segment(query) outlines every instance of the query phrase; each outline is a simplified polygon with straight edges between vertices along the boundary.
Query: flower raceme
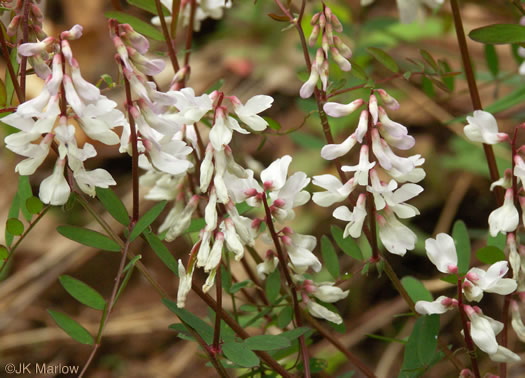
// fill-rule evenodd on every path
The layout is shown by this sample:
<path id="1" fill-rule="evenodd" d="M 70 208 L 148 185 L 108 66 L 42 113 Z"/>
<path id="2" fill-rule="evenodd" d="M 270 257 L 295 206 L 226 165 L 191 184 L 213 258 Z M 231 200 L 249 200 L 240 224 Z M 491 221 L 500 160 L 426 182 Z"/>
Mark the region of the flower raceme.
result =
<path id="1" fill-rule="evenodd" d="M 313 177 L 313 183 L 326 191 L 313 193 L 313 201 L 320 206 L 327 207 L 347 200 L 355 192 L 360 193 L 354 206 L 349 207 L 345 205 L 337 207 L 333 213 L 335 218 L 348 222 L 345 228 L 344 237 L 359 238 L 368 215 L 366 201 L 373 201 L 379 228 L 379 236 L 386 249 L 391 253 L 402 255 L 415 247 L 416 235 L 397 218 L 407 219 L 419 214 L 417 207 L 404 203 L 422 192 L 423 188 L 415 183 L 421 181 L 425 175 L 424 170 L 418 167 L 425 161 L 418 155 L 403 157 L 396 155 L 391 147 L 401 150 L 406 150 L 414 147 L 415 139 L 409 135 L 406 127 L 390 119 L 385 108 L 395 110 L 399 108 L 399 103 L 383 89 L 374 89 L 365 105 L 364 99 L 357 99 L 345 104 L 330 102 L 324 103 L 324 111 L 331 117 L 344 117 L 354 112 L 364 105 L 365 109 L 361 111 L 357 127 L 342 143 L 326 144 L 321 151 L 321 157 L 327 160 L 334 160 L 350 153 L 356 144 L 361 144 L 358 165 L 342 165 L 341 171 L 353 173 L 352 177 L 339 179 L 327 174 Z M 392 178 L 385 182 L 381 181 L 388 175 Z M 366 192 L 372 194 L 371 198 L 367 199 Z"/>
<path id="2" fill-rule="evenodd" d="M 65 204 L 70 194 L 70 187 L 64 176 L 66 161 L 80 189 L 90 196 L 94 196 L 96 187 L 106 188 L 110 185 L 115 185 L 115 181 L 108 172 L 102 169 L 88 170 L 84 167 L 84 161 L 97 155 L 94 145 L 87 143 L 78 148 L 75 135 L 76 129 L 70 120 L 74 120 L 89 138 L 104 144 L 115 145 L 120 140 L 113 129 L 118 126 L 125 126 L 126 121 L 122 113 L 116 109 L 116 103 L 103 96 L 98 88 L 82 78 L 78 63 L 72 53 L 68 40 L 80 38 L 83 28 L 76 24 L 72 29 L 61 34 L 61 42 L 49 36 L 43 42 L 33 42 L 21 45 L 19 53 L 30 57 L 42 59 L 48 55 L 48 49 L 54 52 L 50 69 L 44 70 L 42 61 L 35 59 L 29 61 L 40 64 L 39 70 L 35 65 L 35 70 L 45 81 L 43 90 L 38 96 L 19 105 L 15 112 L 3 118 L 3 122 L 21 130 L 5 138 L 6 147 L 12 151 L 27 158 L 17 165 L 15 170 L 23 175 L 32 175 L 45 160 L 54 141 L 58 146 L 58 157 L 52 175 L 42 181 L 39 193 L 40 199 L 45 203 L 53 205 Z M 65 99 L 66 112 L 61 112 L 59 108 L 59 98 L 62 94 Z"/>
<path id="3" fill-rule="evenodd" d="M 331 57 L 341 70 L 346 72 L 351 70 L 352 66 L 349 60 L 352 55 L 352 51 L 334 32 L 341 33 L 343 30 L 342 24 L 330 8 L 323 4 L 323 11 L 314 14 L 311 21 L 313 27 L 312 32 L 309 38 L 309 43 L 311 47 L 315 46 L 321 36 L 321 47 L 317 50 L 315 58 L 310 68 L 310 74 L 308 79 L 303 85 L 300 90 L 300 96 L 303 98 L 310 98 L 317 86 L 320 79 L 322 91 L 326 91 L 328 83 L 329 69 L 329 57 Z"/>
<path id="4" fill-rule="evenodd" d="M 473 267 L 463 276 L 459 275 L 458 268 L 458 258 L 453 238 L 444 233 L 439 233 L 435 239 L 430 238 L 426 240 L 425 245 L 427 256 L 440 272 L 457 275 L 463 294 L 468 301 L 480 301 L 484 292 L 506 295 L 513 293 L 517 287 L 516 280 L 509 278 L 504 278 L 508 270 L 508 261 L 500 261 L 493 264 L 485 271 L 479 268 Z M 433 301 L 418 301 L 415 305 L 416 312 L 423 315 L 441 314 L 459 307 L 459 310 L 464 312 L 470 321 L 470 327 L 469 331 L 473 341 L 482 351 L 486 352 L 493 361 L 500 362 L 520 361 L 520 357 L 508 349 L 499 345 L 496 340 L 496 336 L 503 328 L 503 324 L 483 314 L 480 308 L 467 305 L 460 300 L 441 296 Z M 517 328 L 520 322 L 513 313 Z"/>

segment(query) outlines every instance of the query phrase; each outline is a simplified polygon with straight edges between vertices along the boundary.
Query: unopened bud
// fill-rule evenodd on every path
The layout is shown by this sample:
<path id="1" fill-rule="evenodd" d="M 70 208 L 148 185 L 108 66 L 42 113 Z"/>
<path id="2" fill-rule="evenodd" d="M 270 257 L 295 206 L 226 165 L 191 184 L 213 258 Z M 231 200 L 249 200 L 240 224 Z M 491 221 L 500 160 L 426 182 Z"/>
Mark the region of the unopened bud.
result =
<path id="1" fill-rule="evenodd" d="M 335 46 L 339 51 L 346 59 L 350 59 L 352 56 L 352 51 L 338 36 L 334 36 L 334 42 Z"/>
<path id="2" fill-rule="evenodd" d="M 41 27 L 35 24 L 32 26 L 34 33 L 35 33 L 38 40 L 43 40 L 48 37 L 48 36 L 43 30 Z"/>
<path id="3" fill-rule="evenodd" d="M 313 27 L 315 25 L 318 24 L 320 16 L 322 15 L 320 14 L 322 13 L 319 12 L 315 13 L 312 17 L 310 22 Z"/>
<path id="4" fill-rule="evenodd" d="M 303 85 L 300 90 L 300 97 L 303 98 L 309 98 L 313 93 L 317 85 L 317 81 L 319 80 L 319 75 L 318 70 L 315 64 L 313 65 L 312 65 L 310 74 L 309 78 Z"/>
<path id="5" fill-rule="evenodd" d="M 338 50 L 334 47 L 333 46 L 330 50 L 333 56 L 334 61 L 335 61 L 341 70 L 347 72 L 351 70 L 351 64 L 346 58 L 342 56 Z"/>
<path id="6" fill-rule="evenodd" d="M 321 14 L 319 18 L 319 25 L 323 31 L 326 25 L 326 18 L 324 14 Z"/>
<path id="7" fill-rule="evenodd" d="M 320 77 L 322 84 L 323 91 L 326 91 L 328 83 L 329 69 L 329 64 L 327 60 L 325 60 L 321 66 L 320 73 Z"/>
<path id="8" fill-rule="evenodd" d="M 343 30 L 343 26 L 335 14 L 332 14 L 331 17 L 331 22 L 336 32 L 341 33 Z"/>
<path id="9" fill-rule="evenodd" d="M 142 35 L 137 32 L 128 24 L 119 24 L 119 31 L 130 44 L 138 51 L 142 54 L 144 54 L 148 51 L 149 47 L 149 41 Z"/>
<path id="10" fill-rule="evenodd" d="M 327 38 L 327 41 L 329 46 L 333 46 L 334 43 L 333 28 L 331 24 L 327 24 L 325 30 L 324 36 L 328 37 Z"/>
<path id="11" fill-rule="evenodd" d="M 16 34 L 21 18 L 21 16 L 15 16 L 11 21 L 8 26 L 6 30 L 6 34 L 10 37 L 14 36 Z"/>
<path id="12" fill-rule="evenodd" d="M 385 90 L 381 89 L 377 89 L 376 91 L 379 95 L 384 104 L 388 109 L 392 110 L 396 110 L 400 107 L 399 103 L 395 98 L 388 94 Z"/>
<path id="13" fill-rule="evenodd" d="M 40 9 L 37 5 L 33 4 L 31 4 L 31 12 L 34 17 L 39 21 L 41 21 L 43 18 L 44 17 Z"/>
<path id="14" fill-rule="evenodd" d="M 70 30 L 62 32 L 61 37 L 62 39 L 73 40 L 79 39 L 82 36 L 83 28 L 81 25 L 75 24 Z"/>
<path id="15" fill-rule="evenodd" d="M 327 33 L 323 34 L 321 45 L 322 49 L 324 52 L 327 57 L 330 46 L 329 40 L 326 34 Z"/>
<path id="16" fill-rule="evenodd" d="M 309 43 L 310 47 L 313 47 L 316 43 L 318 39 L 320 32 L 320 27 L 319 25 L 315 25 L 313 28 L 312 32 L 310 35 L 309 39 Z"/>
<path id="17" fill-rule="evenodd" d="M 282 199 L 278 198 L 273 202 L 273 206 L 277 206 L 275 207 L 281 208 L 285 205 L 285 201 Z"/>

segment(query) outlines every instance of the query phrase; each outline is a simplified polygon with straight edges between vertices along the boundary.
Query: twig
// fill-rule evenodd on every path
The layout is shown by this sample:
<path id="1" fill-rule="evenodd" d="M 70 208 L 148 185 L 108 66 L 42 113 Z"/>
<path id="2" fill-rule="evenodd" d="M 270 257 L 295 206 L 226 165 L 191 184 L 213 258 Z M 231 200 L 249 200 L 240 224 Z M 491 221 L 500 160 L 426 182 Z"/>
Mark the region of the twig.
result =
<path id="1" fill-rule="evenodd" d="M 29 40 L 29 14 L 31 6 L 31 0 L 24 0 L 23 9 L 22 24 L 23 36 L 22 43 L 27 43 Z M 20 81 L 20 86 L 23 97 L 23 101 L 25 101 L 26 84 L 27 64 L 27 57 L 23 55 L 21 59 L 20 70 L 21 74 Z"/>
<path id="2" fill-rule="evenodd" d="M 7 67 L 13 86 L 19 102 L 21 104 L 24 100 L 24 96 L 18 82 L 18 79 L 11 61 L 10 55 L 4 33 L 5 32 L 4 28 L 0 26 L 1 27 L 0 36 L 0 42 L 2 49 L 2 53 L 6 62 Z M 8 105 L 10 104 L 5 104 Z"/>
<path id="3" fill-rule="evenodd" d="M 293 304 L 294 316 L 298 327 L 302 327 L 302 319 L 298 301 L 296 288 L 289 271 L 287 268 L 288 264 L 287 259 L 281 247 L 281 245 L 273 223 L 272 216 L 265 193 L 262 193 L 262 201 L 264 206 L 266 217 L 266 223 L 274 243 L 279 261 L 279 265 L 286 279 L 289 289 L 290 287 Z M 311 376 L 310 372 L 308 352 L 303 334 L 299 338 L 300 347 L 304 368 L 305 377 L 309 377 Z"/>
<path id="4" fill-rule="evenodd" d="M 168 50 L 168 54 L 173 67 L 174 73 L 176 73 L 179 71 L 180 67 L 177 59 L 173 41 L 168 30 L 160 0 L 155 0 L 156 9 L 160 20 L 162 32 L 167 44 Z"/>
<path id="5" fill-rule="evenodd" d="M 451 4 L 457 39 L 461 54 L 464 69 L 469 89 L 472 105 L 475 110 L 483 110 L 478 88 L 476 82 L 472 64 L 467 44 L 458 3 L 458 0 L 451 0 Z M 483 147 L 489 169 L 491 181 L 497 181 L 500 177 L 497 166 L 493 149 L 491 145 L 483 144 Z M 494 191 L 497 202 L 500 206 L 503 202 L 503 196 L 504 194 L 501 187 L 496 187 Z"/>

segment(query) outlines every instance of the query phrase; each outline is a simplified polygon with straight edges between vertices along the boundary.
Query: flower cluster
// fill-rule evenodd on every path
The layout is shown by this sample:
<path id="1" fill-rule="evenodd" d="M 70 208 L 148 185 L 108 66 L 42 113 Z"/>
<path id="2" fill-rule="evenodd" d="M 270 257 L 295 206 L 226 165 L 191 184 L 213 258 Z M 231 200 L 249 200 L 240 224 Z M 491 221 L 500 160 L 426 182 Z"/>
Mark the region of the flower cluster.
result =
<path id="1" fill-rule="evenodd" d="M 323 3 L 323 10 L 313 15 L 311 22 L 313 29 L 309 39 L 309 43 L 313 48 L 321 35 L 321 46 L 317 51 L 315 59 L 311 66 L 309 79 L 303 85 L 300 90 L 300 96 L 303 98 L 309 98 L 313 93 L 319 80 L 321 80 L 323 92 L 327 90 L 329 71 L 329 63 L 328 59 L 330 55 L 342 71 L 350 71 L 352 66 L 349 60 L 352 55 L 352 50 L 333 32 L 342 33 L 343 27 L 340 21 L 330 8 Z"/>
<path id="2" fill-rule="evenodd" d="M 42 92 L 36 97 L 19 105 L 15 112 L 3 118 L 3 122 L 21 131 L 5 137 L 6 148 L 26 158 L 17 165 L 15 169 L 20 175 L 32 175 L 45 160 L 53 143 L 59 144 L 56 150 L 58 156 L 53 173 L 41 183 L 39 195 L 42 202 L 53 205 L 63 205 L 70 195 L 70 187 L 64 176 L 66 161 L 80 189 L 90 196 L 94 196 L 96 187 L 106 188 L 110 185 L 115 185 L 115 181 L 108 172 L 102 169 L 86 170 L 84 163 L 87 159 L 96 156 L 96 151 L 93 145 L 86 143 L 80 148 L 77 144 L 75 135 L 77 130 L 72 121 L 76 122 L 87 136 L 94 140 L 107 145 L 117 145 L 120 137 L 112 130 L 117 126 L 123 126 L 126 122 L 122 113 L 115 108 L 117 104 L 101 94 L 98 88 L 82 78 L 77 60 L 73 56 L 68 40 L 80 38 L 83 28 L 76 24 L 71 30 L 61 33 L 59 40 L 49 37 L 39 42 L 33 42 L 20 45 L 18 54 L 29 57 L 35 71 L 45 82 Z M 47 64 L 51 60 L 51 69 Z"/>
<path id="3" fill-rule="evenodd" d="M 440 272 L 457 275 L 458 283 L 461 287 L 463 296 L 469 301 L 479 302 L 482 298 L 484 293 L 494 293 L 502 295 L 512 294 L 517 288 L 517 282 L 511 278 L 504 278 L 508 271 L 508 261 L 500 261 L 493 264 L 486 270 L 473 267 L 464 276 L 458 273 L 458 260 L 454 240 L 447 234 L 441 233 L 434 239 L 427 239 L 425 245 L 427 256 Z M 474 343 L 483 351 L 488 354 L 491 360 L 498 362 L 506 362 L 519 361 L 520 357 L 508 349 L 498 344 L 495 336 L 502 331 L 504 324 L 483 314 L 482 310 L 477 306 L 472 306 L 463 303 L 463 298 L 454 299 L 445 296 L 441 296 L 434 301 L 418 301 L 415 306 L 416 311 L 422 315 L 435 314 L 441 314 L 459 307 L 460 311 L 464 312 L 470 321 L 469 333 Z"/>
<path id="4" fill-rule="evenodd" d="M 44 40 L 48 37 L 43 30 L 43 23 L 44 17 L 41 10 L 41 5 L 34 4 L 33 0 L 30 1 L 9 0 L 5 1 L 2 1 L 2 6 L 11 11 L 15 15 L 9 18 L 10 22 L 6 27 L 6 34 L 10 37 L 16 36 L 17 41 L 22 40 L 23 35 L 22 24 L 22 19 L 24 15 L 24 6 L 26 3 L 29 8 L 28 17 L 28 41 Z"/>
<path id="5" fill-rule="evenodd" d="M 397 4 L 399 9 L 400 15 L 400 19 L 402 23 L 411 23 L 417 20 L 424 20 L 425 14 L 424 5 L 425 5 L 433 9 L 436 9 L 441 6 L 444 2 L 444 0 L 397 0 Z M 376 0 L 361 0 L 361 6 L 367 6 L 373 3 Z"/>
<path id="6" fill-rule="evenodd" d="M 353 172 L 353 176 L 344 182 L 330 174 L 315 176 L 312 182 L 326 191 L 314 193 L 313 201 L 320 206 L 327 207 L 347 200 L 353 196 L 358 197 L 352 210 L 343 205 L 334 210 L 333 217 L 347 222 L 343 236 L 357 238 L 361 236 L 365 220 L 369 215 L 367 211 L 367 201 L 373 201 L 380 238 L 385 248 L 391 253 L 402 255 L 415 247 L 416 234 L 400 222 L 397 218 L 408 219 L 420 213 L 414 206 L 405 203 L 423 191 L 422 187 L 416 184 L 425 177 L 425 171 L 419 167 L 425 160 L 419 155 L 402 157 L 395 154 L 391 147 L 406 151 L 414 146 L 416 140 L 409 135 L 406 127 L 390 119 L 384 107 L 393 110 L 399 109 L 399 103 L 383 89 L 373 90 L 366 107 L 361 113 L 357 127 L 354 132 L 341 143 L 324 145 L 320 155 L 327 160 L 333 160 L 348 154 L 356 144 L 361 144 L 359 163 L 353 166 L 343 165 L 342 172 Z M 346 104 L 326 102 L 323 110 L 329 115 L 335 117 L 343 117 L 355 111 L 365 103 L 361 98 Z M 392 178 L 388 181 L 381 181 L 386 173 Z M 383 106 L 379 106 L 376 94 L 381 98 Z"/>
<path id="7" fill-rule="evenodd" d="M 201 27 L 201 24 L 205 19 L 210 18 L 217 20 L 221 19 L 223 17 L 224 9 L 232 7 L 232 0 L 194 0 L 196 4 L 193 27 L 194 31 L 199 31 Z M 179 18 L 181 19 L 183 26 L 187 26 L 189 24 L 191 15 L 191 4 L 192 0 L 181 0 L 180 5 Z M 171 13 L 173 6 L 173 0 L 161 0 L 161 2 Z M 160 18 L 157 16 L 150 21 L 156 26 L 160 26 Z M 169 23 L 172 21 L 172 17 L 166 17 L 166 22 Z"/>

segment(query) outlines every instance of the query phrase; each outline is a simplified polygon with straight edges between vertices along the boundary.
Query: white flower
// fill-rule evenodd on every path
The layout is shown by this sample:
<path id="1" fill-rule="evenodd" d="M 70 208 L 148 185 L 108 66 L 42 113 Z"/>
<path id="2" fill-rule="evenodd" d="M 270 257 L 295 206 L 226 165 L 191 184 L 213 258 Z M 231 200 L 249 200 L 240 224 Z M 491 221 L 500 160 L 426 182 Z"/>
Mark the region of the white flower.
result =
<path id="1" fill-rule="evenodd" d="M 193 163 L 186 159 L 193 149 L 184 142 L 180 140 L 174 139 L 165 142 L 163 139 L 160 144 L 148 143 L 144 144 L 154 167 L 161 171 L 175 175 L 179 175 L 184 173 L 193 166 Z"/>
<path id="2" fill-rule="evenodd" d="M 169 242 L 174 240 L 186 230 L 190 226 L 192 215 L 196 209 L 200 198 L 195 194 L 183 208 L 183 201 L 176 201 L 175 205 L 170 211 L 162 224 L 159 228 L 159 234 L 167 230 L 165 240 Z"/>
<path id="3" fill-rule="evenodd" d="M 197 97 L 193 89 L 189 87 L 176 91 L 169 92 L 170 95 L 173 95 L 176 100 L 175 106 L 180 112 L 178 115 L 183 118 L 185 124 L 192 124 L 197 122 L 208 112 L 213 109 L 212 101 L 208 94 L 203 94 Z"/>
<path id="4" fill-rule="evenodd" d="M 273 272 L 276 268 L 278 264 L 278 258 L 270 255 L 265 258 L 261 264 L 260 262 L 257 266 L 257 273 L 260 279 L 263 280 L 267 277 L 266 276 Z"/>
<path id="5" fill-rule="evenodd" d="M 495 237 L 500 232 L 504 234 L 514 231 L 518 227 L 519 219 L 519 215 L 518 211 L 514 205 L 514 200 L 512 187 L 506 190 L 504 202 L 502 206 L 491 212 L 488 219 L 489 227 L 491 236 Z"/>
<path id="6" fill-rule="evenodd" d="M 372 121 L 373 125 L 376 125 L 378 121 L 378 104 L 376 96 L 373 94 L 371 94 L 369 100 L 368 108 L 369 112 L 372 117 Z"/>
<path id="7" fill-rule="evenodd" d="M 204 272 L 208 272 L 217 268 L 221 260 L 222 256 L 222 251 L 224 243 L 224 234 L 220 231 L 215 234 L 215 238 L 214 242 L 204 266 Z"/>
<path id="8" fill-rule="evenodd" d="M 291 261 L 297 272 L 302 273 L 306 271 L 310 266 L 316 273 L 321 270 L 322 266 L 319 260 L 312 252 L 317 243 L 316 237 L 309 235 L 305 235 L 294 233 L 289 237 L 289 243 L 286 247 L 286 250 Z"/>
<path id="9" fill-rule="evenodd" d="M 397 175 L 406 175 L 413 171 L 417 162 L 419 162 L 420 155 L 416 155 L 406 158 L 395 155 L 387 143 L 380 137 L 377 129 L 373 129 L 371 132 L 372 138 L 372 149 L 381 167 L 389 171 L 396 170 Z"/>
<path id="10" fill-rule="evenodd" d="M 240 126 L 237 120 L 230 116 L 226 116 L 223 109 L 219 107 L 216 112 L 215 122 L 209 134 L 209 139 L 215 150 L 219 151 L 223 149 L 225 145 L 229 144 L 232 138 L 233 132 L 234 130 L 240 133 L 245 134 L 249 134 L 249 132 L 242 128 Z"/>
<path id="11" fill-rule="evenodd" d="M 235 229 L 235 226 L 233 220 L 227 217 L 221 224 L 221 229 L 224 234 L 226 245 L 229 251 L 233 252 L 235 256 L 235 261 L 240 261 L 244 254 L 244 247 L 242 242 L 240 238 Z"/>
<path id="12" fill-rule="evenodd" d="M 511 325 L 519 339 L 523 342 L 525 342 L 525 326 L 522 320 L 520 312 L 518 303 L 512 299 L 511 304 L 511 312 L 512 316 Z"/>
<path id="13" fill-rule="evenodd" d="M 525 163 L 523 159 L 517 154 L 515 155 L 514 156 L 514 164 L 515 162 L 514 170 L 513 172 L 514 176 L 518 177 L 523 186 L 524 184 L 525 186 Z"/>
<path id="14" fill-rule="evenodd" d="M 379 94 L 379 95 L 383 103 L 388 109 L 393 110 L 397 110 L 401 107 L 398 101 L 384 90 L 382 89 L 378 89 L 374 91 Z"/>
<path id="15" fill-rule="evenodd" d="M 404 126 L 394 121 L 390 120 L 385 110 L 381 107 L 379 107 L 379 115 L 380 123 L 378 126 L 379 131 L 381 135 L 390 145 L 403 150 L 407 150 L 413 147 L 415 143 L 415 139 L 412 136 L 408 135 L 408 129 Z"/>
<path id="16" fill-rule="evenodd" d="M 274 101 L 272 97 L 264 95 L 256 95 L 248 100 L 244 105 L 235 97 L 232 98 L 232 102 L 235 112 L 241 121 L 253 130 L 256 131 L 261 131 L 265 130 L 268 124 L 263 118 L 257 115 L 270 107 Z"/>
<path id="17" fill-rule="evenodd" d="M 190 267 L 187 273 L 181 260 L 179 258 L 178 262 L 179 284 L 177 295 L 177 307 L 184 308 L 187 295 L 191 289 L 192 283 L 193 266 Z"/>
<path id="18" fill-rule="evenodd" d="M 342 104 L 334 102 L 328 102 L 324 104 L 323 109 L 327 115 L 337 118 L 345 116 L 350 114 L 353 112 L 363 104 L 363 99 L 357 99 L 347 104 Z"/>
<path id="19" fill-rule="evenodd" d="M 354 166 L 342 166 L 342 171 L 347 172 L 355 172 L 354 176 L 354 180 L 360 185 L 365 186 L 368 184 L 368 174 L 369 170 L 375 166 L 376 162 L 369 162 L 369 150 L 367 145 L 361 145 L 359 164 Z"/>
<path id="20" fill-rule="evenodd" d="M 435 300 L 431 302 L 427 301 L 416 301 L 415 308 L 416 312 L 422 315 L 438 314 L 442 314 L 457 307 L 458 303 L 457 299 L 452 299 L 445 296 L 440 296 Z"/>
<path id="21" fill-rule="evenodd" d="M 79 169 L 74 171 L 73 175 L 80 189 L 85 193 L 93 197 L 96 195 L 96 187 L 107 188 L 112 185 L 116 185 L 116 183 L 112 177 L 110 173 L 103 169 L 97 169 L 89 171 L 85 170 L 83 166 Z"/>
<path id="22" fill-rule="evenodd" d="M 311 71 L 308 80 L 304 83 L 300 89 L 300 97 L 303 98 L 309 98 L 313 93 L 317 85 L 317 83 L 319 79 L 319 74 L 318 69 L 315 64 L 312 64 Z"/>
<path id="23" fill-rule="evenodd" d="M 312 183 L 317 186 L 324 188 L 327 191 L 321 192 L 315 192 L 312 197 L 312 200 L 318 205 L 324 207 L 328 207 L 338 202 L 345 201 L 358 183 L 354 184 L 354 179 L 352 178 L 343 185 L 339 179 L 332 175 L 328 174 L 323 174 L 325 175 L 314 176 Z"/>
<path id="24" fill-rule="evenodd" d="M 312 293 L 313 296 L 322 301 L 328 303 L 333 303 L 343 299 L 347 297 L 349 293 L 349 290 L 344 291 L 340 288 L 336 286 L 331 282 L 326 282 L 324 283 L 314 284 L 314 289 Z"/>
<path id="25" fill-rule="evenodd" d="M 346 226 L 343 235 L 344 239 L 350 235 L 354 238 L 358 238 L 361 236 L 363 224 L 367 214 L 365 206 L 366 204 L 366 194 L 360 194 L 353 212 L 349 210 L 347 206 L 341 206 L 335 209 L 332 215 L 337 219 L 349 222 Z"/>
<path id="26" fill-rule="evenodd" d="M 515 291 L 517 287 L 517 282 L 510 278 L 503 278 L 508 271 L 508 261 L 500 261 L 491 265 L 486 272 L 484 270 L 474 267 L 467 272 L 466 278 L 469 282 L 471 284 L 479 289 L 477 290 L 467 284 L 467 288 L 464 292 L 466 297 L 470 300 L 479 301 L 483 295 L 483 292 L 494 293 L 502 295 L 507 295 Z M 481 290 L 481 296 L 479 291 L 479 290 Z"/>
<path id="27" fill-rule="evenodd" d="M 516 362 L 521 360 L 519 356 L 508 349 L 497 344 L 496 336 L 503 330 L 504 324 L 483 314 L 479 308 L 473 308 L 469 305 L 464 306 L 465 311 L 471 322 L 470 331 L 472 339 L 477 346 L 483 351 L 488 354 L 491 359 L 496 362 Z"/>
<path id="28" fill-rule="evenodd" d="M 34 144 L 30 143 L 20 146 L 6 145 L 10 150 L 20 155 L 27 157 L 27 159 L 25 159 L 16 165 L 15 170 L 17 172 L 21 175 L 32 175 L 36 170 L 44 161 L 48 154 L 50 146 L 53 140 L 54 135 L 50 133 L 45 136 L 39 144 Z"/>
<path id="29" fill-rule="evenodd" d="M 311 300 L 310 300 L 305 304 L 310 314 L 314 317 L 324 319 L 336 324 L 340 324 L 343 322 L 341 316 L 331 311 L 325 307 Z"/>
<path id="30" fill-rule="evenodd" d="M 436 239 L 428 238 L 425 243 L 425 247 L 428 257 L 440 272 L 445 273 L 457 273 L 457 264 L 458 262 L 456 250 L 453 238 L 447 234 L 443 233 L 437 234 Z"/>
<path id="31" fill-rule="evenodd" d="M 355 135 L 355 139 L 360 143 L 362 143 L 365 136 L 368 130 L 368 119 L 369 113 L 367 110 L 363 110 L 360 115 L 359 122 L 354 134 L 352 135 Z"/>
<path id="32" fill-rule="evenodd" d="M 333 160 L 338 158 L 348 153 L 353 147 L 356 143 L 356 137 L 354 133 L 348 137 L 340 144 L 328 144 L 324 146 L 321 150 L 321 157 L 326 160 Z"/>
<path id="33" fill-rule="evenodd" d="M 70 192 L 70 188 L 64 176 L 65 159 L 58 159 L 56 163 L 52 174 L 41 182 L 39 192 L 39 196 L 43 203 L 53 205 L 62 205 L 66 203 L 69 197 Z"/>
<path id="34" fill-rule="evenodd" d="M 380 239 L 384 246 L 389 252 L 402 256 L 406 255 L 406 251 L 414 249 L 417 238 L 416 234 L 398 220 L 390 209 L 386 208 L 385 211 L 385 217 L 378 215 L 377 218 L 379 229 L 379 233 Z"/>
<path id="35" fill-rule="evenodd" d="M 472 141 L 488 144 L 495 144 L 502 141 L 508 137 L 507 134 L 498 132 L 498 126 L 495 117 L 490 113 L 480 110 L 475 110 L 472 116 L 467 116 L 468 125 L 464 127 L 465 136 Z"/>

